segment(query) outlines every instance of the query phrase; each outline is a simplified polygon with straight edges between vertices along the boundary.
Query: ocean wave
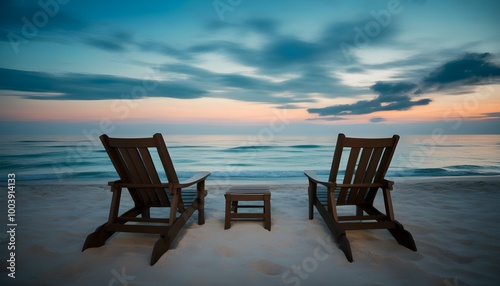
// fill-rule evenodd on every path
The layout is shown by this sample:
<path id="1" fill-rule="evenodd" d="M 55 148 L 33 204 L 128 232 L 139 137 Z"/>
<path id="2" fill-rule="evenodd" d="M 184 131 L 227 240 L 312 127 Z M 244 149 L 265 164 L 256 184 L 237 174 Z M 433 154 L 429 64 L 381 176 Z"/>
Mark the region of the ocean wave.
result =
<path id="1" fill-rule="evenodd" d="M 222 151 L 230 152 L 237 151 L 239 151 L 256 150 L 271 149 L 276 148 L 280 148 L 279 146 L 265 145 L 249 145 L 247 146 L 241 146 L 228 148 Z"/>
<path id="2" fill-rule="evenodd" d="M 321 145 L 303 144 L 299 145 L 280 146 L 274 145 L 255 145 L 241 146 L 233 147 L 223 150 L 229 152 L 236 151 L 257 150 L 280 149 L 278 150 L 284 151 L 287 149 L 315 149 L 325 147 Z"/>
<path id="3" fill-rule="evenodd" d="M 48 140 L 19 140 L 14 142 L 21 143 L 54 143 L 67 142 L 65 141 Z"/>
<path id="4" fill-rule="evenodd" d="M 305 144 L 307 145 L 293 145 L 289 147 L 293 148 L 308 149 L 320 148 L 324 146 L 320 145 L 309 145 Z"/>
<path id="5" fill-rule="evenodd" d="M 489 176 L 500 175 L 500 170 L 495 170 L 491 168 L 485 168 L 478 166 L 478 168 L 469 169 L 465 168 L 465 167 L 461 169 L 460 167 L 454 169 L 446 168 L 433 168 L 413 169 L 394 171 L 388 171 L 387 176 L 390 177 L 435 177 L 458 176 Z"/>
<path id="6" fill-rule="evenodd" d="M 104 171 L 80 171 L 76 169 L 72 170 L 62 169 L 66 172 L 59 173 L 55 172 L 36 173 L 20 171 L 16 173 L 16 178 L 20 181 L 32 182 L 37 181 L 43 182 L 56 180 L 59 181 L 106 181 L 118 179 L 118 176 L 114 170 Z M 274 180 L 283 179 L 300 180 L 305 178 L 304 172 L 297 170 L 280 171 L 274 170 L 255 170 L 251 171 L 247 170 L 245 171 L 211 171 L 211 175 L 207 180 L 224 181 L 233 179 L 236 180 Z M 421 177 L 441 177 L 464 176 L 495 176 L 500 175 L 500 170 L 495 171 L 490 169 L 486 170 L 480 168 L 476 170 L 451 170 L 443 168 L 426 168 L 422 169 L 414 169 L 390 171 L 386 174 L 388 178 Z M 182 171 L 177 173 L 180 180 L 186 179 L 197 173 L 194 171 Z M 319 177 L 326 180 L 329 175 L 330 170 L 317 170 L 316 172 Z M 162 181 L 166 181 L 166 177 L 164 171 L 159 171 L 159 175 Z M 338 180 L 341 181 L 345 172 L 339 172 L 339 176 Z M 0 181 L 5 182 L 6 178 L 1 178 Z"/>
<path id="7" fill-rule="evenodd" d="M 211 146 L 195 145 L 170 145 L 166 147 L 169 149 L 177 149 L 177 148 L 192 149 L 208 148 L 212 148 L 215 146 Z"/>

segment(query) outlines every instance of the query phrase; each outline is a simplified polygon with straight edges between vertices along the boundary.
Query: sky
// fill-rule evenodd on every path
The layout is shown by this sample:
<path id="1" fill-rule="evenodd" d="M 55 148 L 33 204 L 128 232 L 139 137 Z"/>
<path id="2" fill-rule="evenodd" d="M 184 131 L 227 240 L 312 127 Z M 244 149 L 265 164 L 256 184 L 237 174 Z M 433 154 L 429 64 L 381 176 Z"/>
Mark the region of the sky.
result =
<path id="1" fill-rule="evenodd" d="M 166 132 L 184 134 L 229 134 L 267 132 L 301 135 L 337 132 L 363 134 L 405 133 L 410 134 L 500 133 L 500 1 L 424 0 L 339 1 L 331 0 L 279 0 L 100 1 L 56 0 L 24 1 L 2 0 L 0 10 L 0 128 L 2 134 L 117 133 Z"/>

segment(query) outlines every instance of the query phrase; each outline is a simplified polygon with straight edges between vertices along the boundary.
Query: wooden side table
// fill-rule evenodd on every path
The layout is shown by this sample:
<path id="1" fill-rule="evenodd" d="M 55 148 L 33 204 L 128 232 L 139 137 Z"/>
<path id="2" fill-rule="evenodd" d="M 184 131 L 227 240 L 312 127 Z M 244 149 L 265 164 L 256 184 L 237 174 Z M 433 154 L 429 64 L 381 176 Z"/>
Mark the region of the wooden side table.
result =
<path id="1" fill-rule="evenodd" d="M 226 205 L 225 210 L 225 229 L 229 229 L 231 225 L 231 220 L 236 219 L 254 219 L 263 220 L 265 229 L 271 231 L 271 208 L 270 203 L 271 193 L 269 187 L 255 186 L 236 186 L 230 188 L 225 194 Z M 238 208 L 263 208 L 262 212 L 254 213 L 238 213 Z M 262 201 L 264 205 L 240 205 L 238 201 Z"/>

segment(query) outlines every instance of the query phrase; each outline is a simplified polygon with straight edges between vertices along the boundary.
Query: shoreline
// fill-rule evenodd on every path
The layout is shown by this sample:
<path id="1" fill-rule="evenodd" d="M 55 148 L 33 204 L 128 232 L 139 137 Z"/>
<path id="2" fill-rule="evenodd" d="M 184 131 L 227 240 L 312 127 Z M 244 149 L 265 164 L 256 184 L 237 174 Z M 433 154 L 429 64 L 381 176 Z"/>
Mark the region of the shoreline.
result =
<path id="1" fill-rule="evenodd" d="M 302 178 L 280 178 L 265 180 L 259 179 L 257 178 L 248 180 L 234 179 L 225 180 L 222 184 L 214 184 L 215 180 L 211 180 L 209 176 L 205 184 L 208 186 L 222 186 L 245 185 L 268 185 L 272 186 L 281 185 L 308 185 L 307 176 Z M 387 177 L 388 180 L 392 180 L 397 184 L 398 182 L 403 183 L 429 182 L 444 181 L 468 181 L 472 180 L 477 181 L 500 181 L 500 175 L 485 175 L 483 176 L 475 175 L 469 176 L 436 176 L 392 177 Z M 64 185 L 103 185 L 107 186 L 108 182 L 107 180 L 99 181 L 82 181 L 78 180 L 68 181 L 41 180 L 39 181 L 18 181 L 18 184 L 29 186 L 37 185 L 42 186 L 48 186 L 53 185 L 57 186 Z M 323 176 L 324 178 L 326 180 L 328 176 Z"/>

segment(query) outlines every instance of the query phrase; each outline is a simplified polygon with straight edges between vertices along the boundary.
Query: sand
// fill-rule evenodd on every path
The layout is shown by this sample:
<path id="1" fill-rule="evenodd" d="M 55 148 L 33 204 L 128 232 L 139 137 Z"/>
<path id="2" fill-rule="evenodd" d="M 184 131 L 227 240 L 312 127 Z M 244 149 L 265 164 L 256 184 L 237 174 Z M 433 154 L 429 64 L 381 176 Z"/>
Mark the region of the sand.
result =
<path id="1" fill-rule="evenodd" d="M 86 236 L 106 220 L 111 194 L 105 184 L 16 185 L 16 267 L 15 280 L 7 276 L 7 252 L 9 236 L 3 219 L 1 237 L 0 285 L 495 285 L 500 276 L 500 177 L 463 177 L 459 178 L 428 178 L 398 179 L 392 193 L 396 217 L 413 235 L 419 251 L 414 252 L 399 245 L 386 230 L 348 231 L 355 262 L 349 263 L 332 240 L 328 229 L 316 210 L 313 221 L 307 218 L 307 183 L 272 185 L 272 232 L 265 230 L 261 221 L 233 222 L 230 230 L 224 230 L 224 192 L 228 186 L 216 186 L 207 181 L 206 224 L 198 226 L 196 211 L 171 247 L 154 266 L 149 266 L 149 260 L 157 235 L 122 233 L 115 235 L 102 247 L 80 251 Z M 4 211 L 7 205 L 6 195 L 2 195 L 0 202 Z"/>

